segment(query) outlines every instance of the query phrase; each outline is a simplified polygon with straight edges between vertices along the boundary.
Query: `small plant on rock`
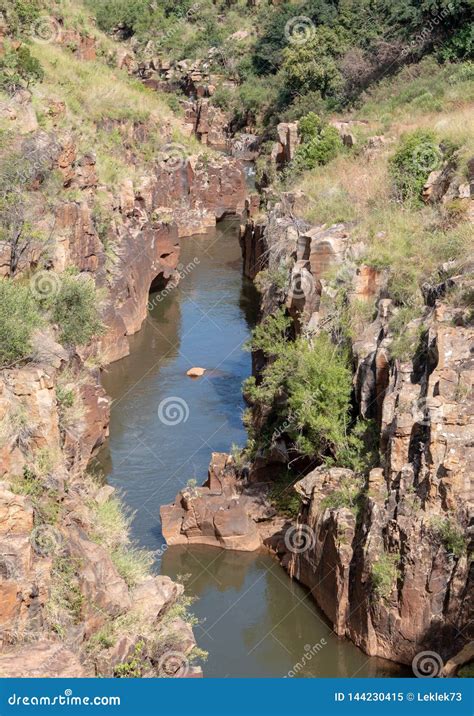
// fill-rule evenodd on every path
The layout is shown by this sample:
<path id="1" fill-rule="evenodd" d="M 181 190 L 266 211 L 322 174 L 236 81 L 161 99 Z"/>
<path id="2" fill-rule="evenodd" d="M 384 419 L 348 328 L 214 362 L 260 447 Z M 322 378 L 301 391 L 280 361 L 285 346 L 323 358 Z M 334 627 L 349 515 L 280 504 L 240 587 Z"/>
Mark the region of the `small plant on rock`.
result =
<path id="1" fill-rule="evenodd" d="M 383 552 L 377 559 L 372 566 L 371 575 L 371 579 L 375 594 L 380 598 L 384 599 L 388 599 L 399 576 L 400 572 L 398 564 L 399 560 L 399 554 Z"/>

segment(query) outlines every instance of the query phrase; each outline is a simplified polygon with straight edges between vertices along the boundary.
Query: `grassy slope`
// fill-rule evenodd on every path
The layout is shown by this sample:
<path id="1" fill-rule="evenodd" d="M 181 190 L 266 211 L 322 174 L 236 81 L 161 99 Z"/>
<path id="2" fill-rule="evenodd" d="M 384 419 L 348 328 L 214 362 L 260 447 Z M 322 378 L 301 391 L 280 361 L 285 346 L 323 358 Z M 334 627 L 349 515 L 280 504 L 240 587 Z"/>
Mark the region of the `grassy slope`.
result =
<path id="1" fill-rule="evenodd" d="M 330 163 L 306 173 L 295 184 L 305 195 L 304 216 L 313 223 L 355 222 L 354 241 L 362 240 L 367 245 L 365 262 L 389 270 L 391 293 L 400 303 L 413 306 L 421 302 L 420 284 L 434 274 L 440 264 L 451 259 L 465 260 L 474 253 L 474 240 L 472 226 L 466 215 L 467 204 L 462 208 L 453 203 L 437 207 L 395 202 L 387 164 L 404 133 L 421 128 L 434 130 L 439 141 L 452 141 L 458 146 L 458 173 L 467 182 L 467 162 L 474 154 L 474 128 L 469 120 L 474 111 L 474 94 L 472 82 L 467 79 L 468 67 L 461 65 L 435 66 L 428 60 L 415 67 L 405 68 L 398 77 L 380 84 L 367 96 L 364 104 L 353 118 L 369 120 L 367 127 L 357 127 L 359 147 L 363 147 L 368 136 L 384 134 L 388 142 L 368 160 L 364 154 L 357 151 L 346 151 Z"/>

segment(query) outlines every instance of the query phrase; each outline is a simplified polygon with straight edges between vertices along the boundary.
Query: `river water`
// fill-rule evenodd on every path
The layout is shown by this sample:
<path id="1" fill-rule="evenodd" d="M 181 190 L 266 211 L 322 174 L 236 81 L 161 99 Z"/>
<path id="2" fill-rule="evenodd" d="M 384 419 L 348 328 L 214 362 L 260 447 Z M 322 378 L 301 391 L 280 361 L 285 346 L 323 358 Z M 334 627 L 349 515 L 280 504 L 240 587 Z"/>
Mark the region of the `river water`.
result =
<path id="1" fill-rule="evenodd" d="M 198 597 L 192 609 L 201 622 L 195 628 L 198 645 L 210 653 L 203 667 L 205 677 L 283 677 L 296 668 L 298 676 L 355 676 L 394 675 L 398 673 L 389 663 L 367 657 L 350 642 L 336 638 L 305 589 L 291 580 L 277 562 L 267 553 L 236 553 L 203 546 L 166 548 L 160 528 L 159 506 L 172 502 L 178 492 L 191 478 L 203 483 L 212 451 L 228 451 L 232 443 L 242 446 L 247 438 L 241 420 L 243 405 L 240 383 L 251 373 L 250 355 L 241 348 L 257 318 L 257 299 L 254 287 L 242 276 L 237 222 L 222 221 L 214 233 L 182 240 L 181 260 L 183 277 L 178 287 L 164 294 L 151 294 L 153 307 L 141 331 L 131 339 L 131 355 L 109 366 L 103 376 L 103 385 L 113 400 L 109 443 L 99 458 L 109 483 L 120 489 L 128 506 L 134 511 L 133 538 L 142 546 L 157 552 L 156 571 L 174 578 L 185 575 L 187 592 Z M 206 367 L 210 372 L 196 381 L 186 377 L 186 371 L 194 366 Z"/>

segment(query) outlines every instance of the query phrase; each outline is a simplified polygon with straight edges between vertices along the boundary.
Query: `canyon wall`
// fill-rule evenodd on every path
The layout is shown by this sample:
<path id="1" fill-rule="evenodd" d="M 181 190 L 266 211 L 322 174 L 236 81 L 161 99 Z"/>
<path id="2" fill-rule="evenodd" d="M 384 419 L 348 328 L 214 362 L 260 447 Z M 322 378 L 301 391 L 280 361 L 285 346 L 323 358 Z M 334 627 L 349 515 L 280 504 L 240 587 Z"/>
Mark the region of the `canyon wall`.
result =
<path id="1" fill-rule="evenodd" d="M 328 268 L 342 266 L 350 277 L 349 301 L 376 302 L 377 316 L 352 342 L 354 399 L 359 416 L 373 419 L 377 427 L 381 466 L 370 470 L 357 508 L 331 506 L 331 497 L 356 478 L 352 470 L 319 466 L 294 485 L 303 503 L 295 524 L 297 547 L 276 539 L 267 542 L 278 550 L 291 576 L 307 586 L 339 636 L 347 636 L 367 653 L 408 664 L 422 650 L 435 650 L 445 662 L 465 648 L 465 661 L 472 657 L 473 576 L 472 563 L 474 385 L 472 354 L 474 331 L 469 321 L 469 310 L 449 300 L 449 291 L 472 292 L 472 264 L 451 265 L 448 282 L 440 275 L 439 283 L 423 287 L 426 304 L 422 320 L 423 334 L 415 356 L 404 360 L 390 358 L 391 319 L 398 309 L 387 296 L 385 274 L 361 263 L 348 225 L 313 227 L 295 217 L 305 196 L 285 195 L 264 223 L 248 222 L 241 232 L 245 272 L 252 279 L 260 270 L 288 266 L 288 289 L 283 292 L 270 282 L 261 295 L 264 316 L 283 303 L 293 320 L 295 332 L 315 334 L 332 319 L 331 285 L 325 280 Z M 267 475 L 279 467 L 269 454 L 259 461 L 265 466 Z M 383 575 L 383 588 L 377 581 L 378 574 Z"/>
<path id="2" fill-rule="evenodd" d="M 43 244 L 29 240 L 15 268 L 15 280 L 28 281 L 39 301 L 57 292 L 64 274 L 73 271 L 82 280 L 92 280 L 99 292 L 104 333 L 87 346 L 65 348 L 59 344 L 56 327 L 39 328 L 34 335 L 31 359 L 1 370 L 0 383 L 0 676 L 200 676 L 201 670 L 193 664 L 197 648 L 190 625 L 179 616 L 173 616 L 172 606 L 180 613 L 183 588 L 166 577 L 154 577 L 144 569 L 135 574 L 132 566 L 125 568 L 123 562 L 149 560 L 131 543 L 113 489 L 102 485 L 87 473 L 88 465 L 108 435 L 110 401 L 101 386 L 99 368 L 128 354 L 128 337 L 139 330 L 147 314 L 150 288 L 179 281 L 180 241 L 193 234 L 208 232 L 222 216 L 243 212 L 246 194 L 245 176 L 238 161 L 222 157 L 201 158 L 184 155 L 159 157 L 145 168 L 139 183 L 123 177 L 116 187 L 99 182 L 94 153 L 81 154 L 78 138 L 60 131 L 51 136 L 39 128 L 29 93 L 24 92 L 6 109 L 11 130 L 18 130 L 14 145 L 26 163 L 19 180 L 28 193 L 29 217 L 35 227 L 48 236 L 48 259 L 45 264 Z M 74 199 L 46 197 L 45 179 L 57 176 L 63 191 L 74 193 Z M 12 276 L 11 245 L 0 244 L 0 268 L 3 279 Z M 117 512 L 115 531 L 108 535 L 103 521 L 108 512 Z M 141 134 L 139 125 L 121 121 L 119 130 L 129 135 Z"/>

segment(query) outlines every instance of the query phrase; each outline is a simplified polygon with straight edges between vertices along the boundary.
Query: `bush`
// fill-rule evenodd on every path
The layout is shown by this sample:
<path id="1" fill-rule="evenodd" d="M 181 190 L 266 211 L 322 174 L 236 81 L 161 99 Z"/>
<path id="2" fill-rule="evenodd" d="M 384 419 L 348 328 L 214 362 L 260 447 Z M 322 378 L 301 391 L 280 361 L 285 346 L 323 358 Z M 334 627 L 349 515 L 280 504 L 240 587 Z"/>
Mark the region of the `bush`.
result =
<path id="1" fill-rule="evenodd" d="M 39 16 L 41 9 L 40 0 L 2 0 L 2 13 L 7 25 L 9 33 L 15 36 L 20 37 L 23 33 L 27 33 L 31 28 L 32 24 Z"/>
<path id="2" fill-rule="evenodd" d="M 6 365 L 27 357 L 31 351 L 31 338 L 34 329 L 40 325 L 41 321 L 36 303 L 27 286 L 7 279 L 0 279 L 0 365 Z"/>
<path id="3" fill-rule="evenodd" d="M 43 79 L 44 74 L 40 64 L 37 59 L 32 56 L 29 50 L 25 45 L 21 45 L 18 49 L 9 48 L 0 59 L 0 89 L 8 93 L 13 94 L 23 87 L 28 87 L 38 81 Z"/>
<path id="4" fill-rule="evenodd" d="M 335 128 L 325 123 L 314 113 L 311 112 L 300 120 L 299 125 L 299 130 L 301 138 L 301 143 L 297 148 L 294 159 L 291 166 L 291 170 L 298 172 L 314 169 L 318 165 L 324 165 L 336 157 L 343 145 L 338 132 Z"/>
<path id="5" fill-rule="evenodd" d="M 391 553 L 383 553 L 372 566 L 371 575 L 372 585 L 377 596 L 384 599 L 388 599 L 400 572 L 398 565 L 400 555 Z"/>
<path id="6" fill-rule="evenodd" d="M 212 104 L 223 110 L 229 110 L 231 107 L 234 95 L 234 93 L 227 87 L 221 84 L 216 89 L 211 99 Z"/>
<path id="7" fill-rule="evenodd" d="M 360 453 L 365 451 L 372 456 L 372 450 L 365 450 L 364 432 L 366 424 L 357 425 L 354 431 L 350 432 L 352 377 L 347 354 L 332 343 L 328 335 L 321 332 L 310 344 L 303 336 L 292 343 L 289 336 L 290 321 L 281 309 L 275 314 L 266 318 L 255 330 L 250 345 L 252 350 L 261 350 L 267 356 L 268 362 L 258 382 L 252 377 L 245 382 L 244 391 L 249 400 L 265 408 L 268 415 L 267 423 L 259 438 L 270 436 L 277 430 L 280 434 L 283 424 L 285 434 L 291 439 L 294 448 L 301 454 L 319 459 L 331 459 L 338 464 L 356 469 L 364 469 Z"/>
<path id="8" fill-rule="evenodd" d="M 298 475 L 294 475 L 289 471 L 279 474 L 273 481 L 274 483 L 269 494 L 270 500 L 279 514 L 291 518 L 296 518 L 301 508 L 301 497 L 294 489 L 294 484 L 301 477 Z"/>
<path id="9" fill-rule="evenodd" d="M 59 291 L 52 300 L 51 315 L 52 321 L 60 326 L 60 341 L 67 345 L 85 345 L 94 337 L 102 332 L 103 326 L 100 320 L 97 304 L 98 300 L 96 289 L 92 280 L 82 280 L 81 278 L 64 274 Z"/>
<path id="10" fill-rule="evenodd" d="M 321 502 L 321 509 L 324 510 L 328 508 L 339 508 L 344 507 L 352 511 L 354 515 L 358 514 L 361 504 L 363 498 L 362 485 L 359 481 L 355 481 L 346 479 L 342 481 L 340 489 L 333 492 L 325 497 Z"/>
<path id="11" fill-rule="evenodd" d="M 411 199 L 420 199 L 423 187 L 431 171 L 437 169 L 441 162 L 441 152 L 433 132 L 423 129 L 419 129 L 405 136 L 402 140 L 398 149 L 389 162 L 389 168 L 397 193 L 402 200 Z"/>
<path id="12" fill-rule="evenodd" d="M 150 3 L 146 0 L 88 0 L 87 4 L 95 11 L 98 27 L 105 32 L 110 32 L 119 26 L 126 37 L 133 35 L 140 24 L 146 20 L 150 21 Z"/>
<path id="13" fill-rule="evenodd" d="M 451 518 L 440 519 L 433 518 L 432 525 L 437 536 L 442 542 L 447 552 L 458 558 L 462 556 L 466 550 L 466 540 L 462 530 L 458 524 Z"/>

